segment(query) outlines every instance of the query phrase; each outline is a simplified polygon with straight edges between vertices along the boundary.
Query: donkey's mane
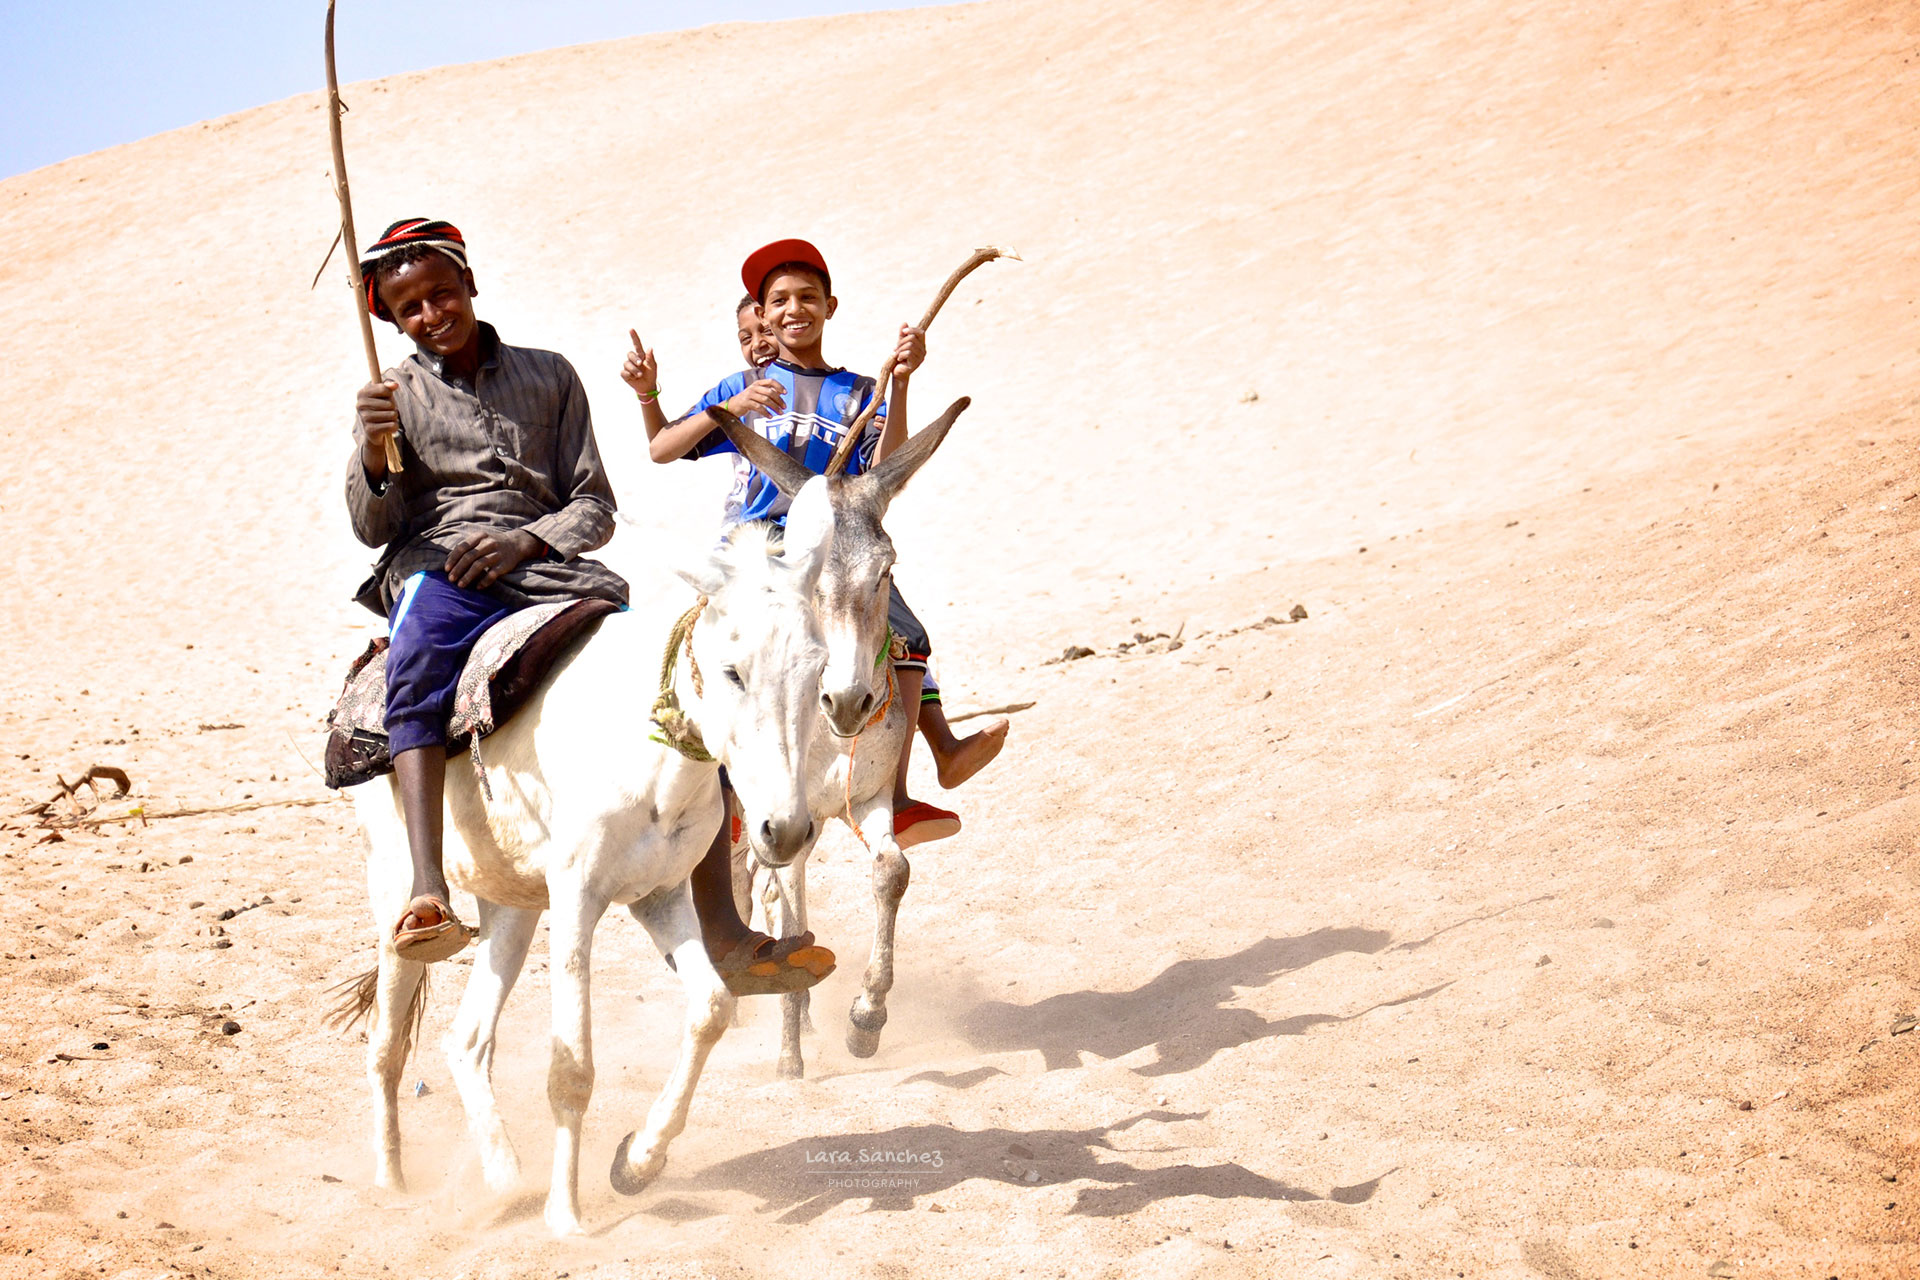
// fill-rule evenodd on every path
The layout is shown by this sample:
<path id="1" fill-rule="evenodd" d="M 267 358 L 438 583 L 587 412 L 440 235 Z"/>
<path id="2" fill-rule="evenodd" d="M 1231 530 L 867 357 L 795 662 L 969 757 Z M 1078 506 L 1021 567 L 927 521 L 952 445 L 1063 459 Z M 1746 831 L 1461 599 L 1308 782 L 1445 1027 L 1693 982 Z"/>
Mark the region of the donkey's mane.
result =
<path id="1" fill-rule="evenodd" d="M 765 581 L 772 572 L 771 565 L 782 560 L 783 530 L 772 522 L 758 521 L 739 525 L 728 531 L 724 544 L 716 553 L 717 558 L 726 563 L 742 580 Z"/>

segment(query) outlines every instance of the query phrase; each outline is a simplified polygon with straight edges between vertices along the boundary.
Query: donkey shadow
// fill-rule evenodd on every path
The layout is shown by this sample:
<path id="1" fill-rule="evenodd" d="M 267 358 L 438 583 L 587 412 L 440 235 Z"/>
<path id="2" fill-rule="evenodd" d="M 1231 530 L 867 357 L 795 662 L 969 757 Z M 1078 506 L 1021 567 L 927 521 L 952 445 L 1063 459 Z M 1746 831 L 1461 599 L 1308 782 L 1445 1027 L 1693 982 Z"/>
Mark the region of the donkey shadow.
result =
<path id="1" fill-rule="evenodd" d="M 1134 1069 L 1142 1076 L 1177 1074 L 1198 1067 L 1223 1050 L 1268 1037 L 1303 1034 L 1314 1026 L 1354 1020 L 1376 1009 L 1426 999 L 1451 984 L 1443 984 L 1345 1016 L 1315 1013 L 1270 1021 L 1252 1010 L 1230 1006 L 1238 988 L 1265 986 L 1282 975 L 1339 953 L 1377 954 L 1387 948 L 1392 935 L 1382 930 L 1347 927 L 1322 929 L 1294 938 L 1266 938 L 1227 956 L 1177 961 L 1143 986 L 1128 992 L 1081 991 L 1049 997 L 1027 1006 L 997 1000 L 977 1006 L 962 1019 L 960 1031 L 973 1047 L 984 1052 L 1039 1049 L 1049 1071 L 1080 1066 L 1079 1052 L 1087 1051 L 1109 1060 L 1151 1045 L 1158 1046 L 1158 1062 Z"/>
<path id="2" fill-rule="evenodd" d="M 1237 1163 L 1141 1168 L 1122 1161 L 1109 1136 L 1140 1123 L 1191 1121 L 1205 1114 L 1155 1110 L 1141 1113 L 1112 1125 L 1083 1130 L 995 1128 L 973 1131 L 933 1124 L 902 1126 L 882 1131 L 800 1139 L 777 1147 L 742 1155 L 708 1167 L 678 1189 L 684 1193 L 743 1191 L 761 1200 L 755 1210 L 784 1224 L 809 1222 L 846 1200 L 865 1200 L 874 1211 L 911 1211 L 919 1198 L 949 1191 L 967 1181 L 982 1178 L 1024 1189 L 1073 1181 L 1097 1184 L 1078 1188 L 1070 1213 L 1102 1217 L 1129 1215 L 1161 1199 L 1186 1196 L 1355 1204 L 1371 1199 L 1390 1170 L 1367 1181 L 1318 1193 L 1250 1170 Z M 643 1211 L 685 1220 L 699 1203 L 682 1196 Z"/>

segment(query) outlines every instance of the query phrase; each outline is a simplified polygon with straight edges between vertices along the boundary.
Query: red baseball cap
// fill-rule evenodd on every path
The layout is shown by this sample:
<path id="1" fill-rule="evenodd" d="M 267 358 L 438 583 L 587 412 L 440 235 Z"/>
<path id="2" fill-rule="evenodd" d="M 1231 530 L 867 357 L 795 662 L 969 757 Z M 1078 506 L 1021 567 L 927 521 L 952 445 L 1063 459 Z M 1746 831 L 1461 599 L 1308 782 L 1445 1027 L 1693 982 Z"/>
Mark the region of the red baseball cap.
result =
<path id="1" fill-rule="evenodd" d="M 818 271 L 831 292 L 830 272 L 819 249 L 810 242 L 799 239 L 786 239 L 773 242 L 758 249 L 748 256 L 742 267 L 742 281 L 747 293 L 757 299 L 763 300 L 763 286 L 774 268 L 789 263 L 803 263 Z"/>

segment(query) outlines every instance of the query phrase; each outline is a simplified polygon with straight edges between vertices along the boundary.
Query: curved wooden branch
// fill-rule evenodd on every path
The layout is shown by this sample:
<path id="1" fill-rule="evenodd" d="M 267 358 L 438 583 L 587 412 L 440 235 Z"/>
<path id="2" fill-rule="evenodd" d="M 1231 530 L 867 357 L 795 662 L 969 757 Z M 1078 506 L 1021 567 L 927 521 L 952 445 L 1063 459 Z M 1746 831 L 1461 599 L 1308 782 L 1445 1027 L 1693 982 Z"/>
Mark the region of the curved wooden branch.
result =
<path id="1" fill-rule="evenodd" d="M 840 473 L 844 468 L 860 435 L 870 423 L 887 392 L 896 358 L 890 353 L 882 366 L 872 400 L 849 427 L 836 448 L 824 474 L 832 475 Z M 944 304 L 964 278 L 981 265 L 999 258 L 1021 260 L 1018 252 L 1011 249 L 990 246 L 978 249 L 949 277 L 922 318 L 918 327 L 924 330 L 928 328 Z"/>
<path id="2" fill-rule="evenodd" d="M 345 162 L 341 121 L 342 105 L 339 96 L 334 49 L 335 0 L 328 0 L 325 34 L 325 55 L 329 121 L 335 193 L 340 207 L 340 239 L 345 252 L 354 291 L 356 309 L 371 381 L 382 381 L 382 376 L 372 326 L 372 318 L 367 309 L 363 279 L 360 270 Z M 398 473 L 404 469 L 396 432 L 386 439 L 386 459 L 389 472 Z"/>

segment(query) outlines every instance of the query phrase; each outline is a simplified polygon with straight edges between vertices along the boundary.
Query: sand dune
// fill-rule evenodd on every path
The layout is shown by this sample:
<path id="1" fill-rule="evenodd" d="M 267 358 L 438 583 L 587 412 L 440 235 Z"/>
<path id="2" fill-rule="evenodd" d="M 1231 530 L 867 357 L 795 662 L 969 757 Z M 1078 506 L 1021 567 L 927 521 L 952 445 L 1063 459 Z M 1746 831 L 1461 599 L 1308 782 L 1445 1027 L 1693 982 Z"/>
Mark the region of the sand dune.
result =
<path id="1" fill-rule="evenodd" d="M 805 1083 L 775 1081 L 771 1008 L 723 1042 L 665 1180 L 634 1202 L 589 1181 L 590 1240 L 554 1246 L 527 1201 L 480 1198 L 446 1071 L 429 1050 L 407 1121 L 416 1198 L 369 1188 L 359 1046 L 316 1027 L 324 991 L 371 953 L 355 831 L 306 765 L 344 663 L 378 623 L 346 600 L 366 565 L 337 496 L 361 355 L 337 266 L 308 291 L 333 227 L 318 93 L 0 182 L 0 320 L 13 342 L 5 393 L 0 787 L 19 810 L 96 761 L 125 766 L 150 810 L 260 805 L 46 842 L 28 819 L 0 831 L 1 1117 L 0 1274 L 439 1275 L 1690 1275 L 1904 1276 L 1913 1269 L 1916 1033 L 1890 1033 L 1915 1006 L 1910 605 L 1920 281 L 1914 166 L 1920 19 L 1896 4 L 992 4 L 655 36 L 349 86 L 348 143 L 361 231 L 419 211 L 466 230 L 486 315 L 512 341 L 564 351 L 583 373 L 625 511 L 607 557 L 647 592 L 675 591 L 662 566 L 706 538 L 721 477 L 706 466 L 653 467 L 617 368 L 630 325 L 659 346 L 668 402 L 687 402 L 735 365 L 729 315 L 745 250 L 796 233 L 826 249 L 842 304 L 828 352 L 866 370 L 971 247 L 1011 243 L 1027 258 L 976 273 L 935 326 L 913 416 L 968 393 L 975 407 L 890 518 L 906 586 L 934 631 L 955 708 L 1030 700 L 1003 764 L 959 794 L 969 830 L 915 859 L 894 1024 L 872 1063 L 845 1056 L 837 1026 L 865 950 L 867 883 L 855 846 L 836 832 L 815 873 L 815 927 L 841 952 Z M 678 989 L 631 926 L 600 933 L 600 1071 L 588 1155 L 609 1156 L 666 1071 Z M 537 972 L 509 1009 L 499 1077 L 528 1169 L 542 1164 L 545 996 Z M 943 1150 L 942 1171 L 886 1193 L 820 1187 L 804 1156 L 822 1146 Z M 1185 628 L 1174 653 L 1115 652 L 1129 635 Z M 1097 656 L 1044 666 L 1068 642 Z"/>

